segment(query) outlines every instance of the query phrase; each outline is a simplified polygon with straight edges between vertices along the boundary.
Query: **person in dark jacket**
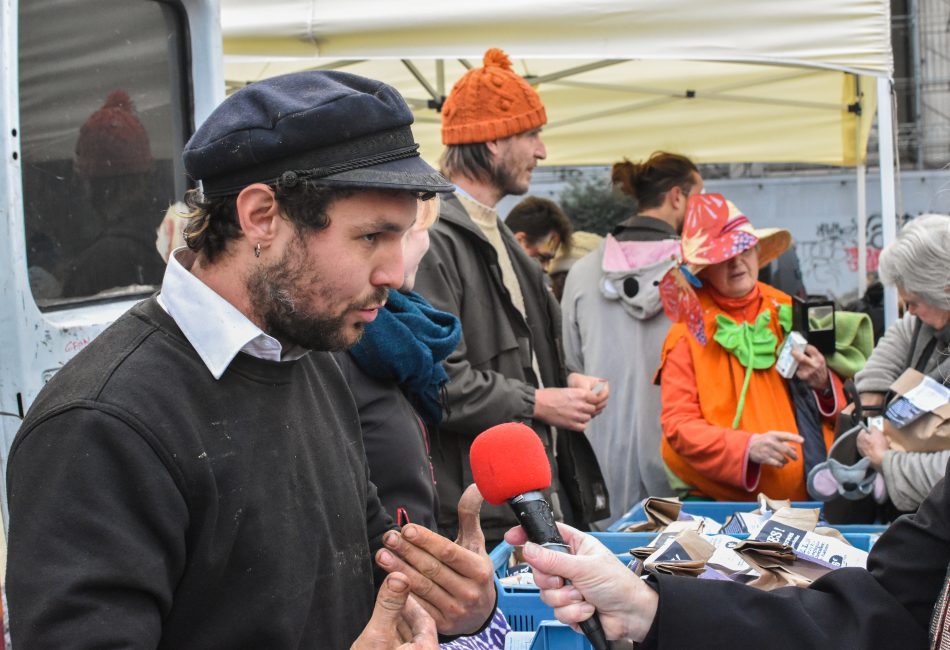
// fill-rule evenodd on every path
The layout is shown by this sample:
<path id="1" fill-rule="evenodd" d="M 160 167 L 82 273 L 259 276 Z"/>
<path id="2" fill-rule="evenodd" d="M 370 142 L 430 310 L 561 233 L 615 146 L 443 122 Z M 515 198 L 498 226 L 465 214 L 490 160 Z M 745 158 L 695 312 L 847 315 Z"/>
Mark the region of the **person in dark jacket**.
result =
<path id="1" fill-rule="evenodd" d="M 256 83 L 229 96 L 188 141 L 183 154 L 185 170 L 202 185 L 186 197 L 194 212 L 185 234 L 189 249 L 178 249 L 168 264 L 160 294 L 132 308 L 57 373 L 36 398 L 11 447 L 7 475 L 10 521 L 7 591 L 13 645 L 24 648 L 108 647 L 165 648 L 391 648 L 413 639 L 416 648 L 437 648 L 436 632 L 452 635 L 477 633 L 492 617 L 495 600 L 492 571 L 477 524 L 478 498 L 473 487 L 460 506 L 463 532 L 456 544 L 414 524 L 397 531 L 381 506 L 368 476 L 355 404 L 329 351 L 351 347 L 384 304 L 388 289 L 403 285 L 403 236 L 414 221 L 418 199 L 452 187 L 419 157 L 411 132 L 412 112 L 394 88 L 380 82 L 335 70 L 284 75 Z M 387 573 L 374 606 L 373 558 Z"/>
<path id="2" fill-rule="evenodd" d="M 574 625 L 590 617 L 596 608 L 608 639 L 627 638 L 639 643 L 639 649 L 666 648 L 859 648 L 863 650 L 890 650 L 894 648 L 944 648 L 950 640 L 950 571 L 950 483 L 941 478 L 915 514 L 901 517 L 880 536 L 869 554 L 867 568 L 844 568 L 831 571 L 806 588 L 788 587 L 765 592 L 739 583 L 659 575 L 652 585 L 638 577 L 593 537 L 561 525 L 561 533 L 576 555 L 558 554 L 528 542 L 523 550 L 526 561 L 532 566 L 542 599 L 562 622 Z M 505 535 L 510 544 L 524 544 L 527 538 L 520 527 Z"/>
<path id="3" fill-rule="evenodd" d="M 430 455 L 431 433 L 443 419 L 445 384 L 449 379 L 441 363 L 456 347 L 462 335 L 458 317 L 434 308 L 420 294 L 412 292 L 419 264 L 429 247 L 429 229 L 438 215 L 437 200 L 421 202 L 416 222 L 406 235 L 404 244 L 405 262 L 404 282 L 399 290 L 390 290 L 386 304 L 374 321 L 368 324 L 360 341 L 347 352 L 335 354 L 356 401 L 371 478 L 377 489 L 380 500 L 390 516 L 401 526 L 411 522 L 437 530 L 438 501 Z"/>
<path id="4" fill-rule="evenodd" d="M 494 208 L 505 195 L 526 193 L 534 166 L 547 155 L 539 132 L 547 117 L 537 92 L 512 70 L 510 60 L 501 50 L 491 49 L 484 56 L 484 67 L 471 70 L 456 83 L 443 108 L 442 138 L 447 147 L 442 158 L 443 171 L 457 187 L 457 192 L 442 201 L 439 220 L 431 231 L 432 247 L 420 266 L 415 288 L 438 309 L 458 315 L 462 323 L 462 341 L 445 362 L 451 382 L 447 385 L 448 415 L 440 427 L 433 456 L 440 502 L 439 528 L 450 537 L 457 525 L 452 505 L 472 479 L 468 453 L 473 440 L 481 431 L 503 422 L 522 421 L 534 427 L 547 451 L 555 478 L 551 495 L 566 519 L 582 526 L 607 515 L 607 495 L 597 462 L 585 437 L 579 434 L 606 403 L 608 391 L 596 378 L 576 374 L 566 377 L 559 350 L 560 314 L 539 264 L 525 254 Z M 488 543 L 497 542 L 516 519 L 508 506 L 483 508 L 482 523 Z"/>

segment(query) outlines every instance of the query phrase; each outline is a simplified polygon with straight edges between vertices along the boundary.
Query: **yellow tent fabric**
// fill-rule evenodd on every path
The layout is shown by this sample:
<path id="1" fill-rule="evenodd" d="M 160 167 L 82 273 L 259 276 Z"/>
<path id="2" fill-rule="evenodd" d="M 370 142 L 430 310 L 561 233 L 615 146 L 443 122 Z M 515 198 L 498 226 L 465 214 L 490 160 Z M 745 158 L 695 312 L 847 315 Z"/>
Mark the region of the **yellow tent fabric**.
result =
<path id="1" fill-rule="evenodd" d="M 893 65 L 890 41 L 889 4 L 886 0 L 798 0 L 794 3 L 684 0 L 482 1 L 459 0 L 455 2 L 354 0 L 346 3 L 283 0 L 263 6 L 255 0 L 222 0 L 226 79 L 231 89 L 268 76 L 301 69 L 338 68 L 386 81 L 397 87 L 414 107 L 423 156 L 434 161 L 441 151 L 438 112 L 428 102 L 445 95 L 468 65 L 480 65 L 483 50 L 496 45 L 508 51 L 518 70 L 536 84 L 549 113 L 545 136 L 550 165 L 606 164 L 624 157 L 640 158 L 659 148 L 681 152 L 700 162 L 803 162 L 851 166 L 864 161 L 868 134 L 876 107 L 876 77 L 890 78 Z"/>

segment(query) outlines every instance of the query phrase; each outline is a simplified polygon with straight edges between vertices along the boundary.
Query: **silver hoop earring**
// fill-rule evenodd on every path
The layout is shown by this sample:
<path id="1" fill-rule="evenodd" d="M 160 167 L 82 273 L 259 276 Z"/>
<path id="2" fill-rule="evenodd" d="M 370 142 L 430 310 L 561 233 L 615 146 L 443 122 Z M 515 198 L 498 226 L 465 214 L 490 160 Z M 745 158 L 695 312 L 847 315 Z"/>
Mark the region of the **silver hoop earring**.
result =
<path id="1" fill-rule="evenodd" d="M 254 249 L 254 254 L 257 259 L 261 256 L 261 247 L 260 243 L 257 243 Z"/>

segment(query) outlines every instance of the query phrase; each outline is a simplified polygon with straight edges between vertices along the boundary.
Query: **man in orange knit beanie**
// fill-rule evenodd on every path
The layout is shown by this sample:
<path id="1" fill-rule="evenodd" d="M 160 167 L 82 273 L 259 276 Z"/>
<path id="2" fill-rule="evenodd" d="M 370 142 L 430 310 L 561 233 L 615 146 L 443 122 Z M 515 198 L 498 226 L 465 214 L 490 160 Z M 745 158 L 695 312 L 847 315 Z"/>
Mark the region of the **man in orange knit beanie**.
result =
<path id="1" fill-rule="evenodd" d="M 430 231 L 431 247 L 418 272 L 415 288 L 439 309 L 456 314 L 462 321 L 462 342 L 444 364 L 451 380 L 447 386 L 447 414 L 435 439 L 438 449 L 432 452 L 440 503 L 439 526 L 447 535 L 455 534 L 456 514 L 452 508 L 471 479 L 469 449 L 474 436 L 499 422 L 520 421 L 531 425 L 547 448 L 554 478 L 549 496 L 566 521 L 584 527 L 608 513 L 606 489 L 596 460 L 583 431 L 606 404 L 608 391 L 593 377 L 576 374 L 567 377 L 559 354 L 561 325 L 558 305 L 545 285 L 542 268 L 524 252 L 494 208 L 505 195 L 527 193 L 534 167 L 547 156 L 540 132 L 548 117 L 537 91 L 515 72 L 505 52 L 492 48 L 485 53 L 483 67 L 470 70 L 455 84 L 442 109 L 442 140 L 447 147 L 441 160 L 442 172 L 456 185 L 457 191 L 441 202 L 440 218 Z M 485 505 L 482 509 L 482 525 L 490 548 L 517 521 L 509 508 Z"/>

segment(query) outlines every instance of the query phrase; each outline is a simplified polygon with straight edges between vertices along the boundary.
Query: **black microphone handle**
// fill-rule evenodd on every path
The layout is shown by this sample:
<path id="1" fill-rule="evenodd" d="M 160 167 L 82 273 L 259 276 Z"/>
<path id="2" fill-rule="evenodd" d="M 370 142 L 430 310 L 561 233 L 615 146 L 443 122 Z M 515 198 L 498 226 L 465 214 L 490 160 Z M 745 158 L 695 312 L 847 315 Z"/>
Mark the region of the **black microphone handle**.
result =
<path id="1" fill-rule="evenodd" d="M 526 533 L 529 540 L 557 552 L 570 553 L 570 549 L 561 536 L 557 528 L 550 505 L 539 492 L 530 492 L 510 498 L 508 502 L 514 511 Z M 609 650 L 610 646 L 607 640 L 596 610 L 590 618 L 580 623 L 580 628 L 595 650 Z"/>

